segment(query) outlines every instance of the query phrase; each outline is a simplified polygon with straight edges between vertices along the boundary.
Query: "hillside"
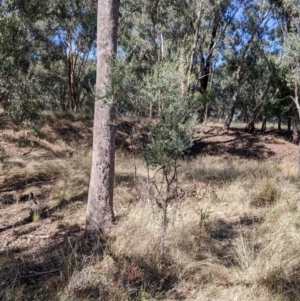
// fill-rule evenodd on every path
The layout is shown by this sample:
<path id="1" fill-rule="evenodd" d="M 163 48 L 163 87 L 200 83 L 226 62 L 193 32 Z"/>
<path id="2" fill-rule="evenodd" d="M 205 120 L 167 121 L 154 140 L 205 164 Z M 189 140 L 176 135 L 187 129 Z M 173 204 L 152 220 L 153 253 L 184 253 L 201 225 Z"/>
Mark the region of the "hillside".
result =
<path id="1" fill-rule="evenodd" d="M 0 300 L 7 300 L 220 300 L 299 300 L 300 290 L 298 277 L 300 268 L 299 223 L 300 182 L 297 173 L 298 147 L 283 138 L 283 132 L 269 131 L 263 136 L 248 135 L 238 128 L 225 132 L 219 125 L 211 124 L 200 128 L 190 154 L 180 163 L 177 201 L 170 204 L 168 215 L 169 222 L 165 239 L 166 257 L 163 263 L 160 258 L 161 232 L 160 212 L 150 196 L 145 163 L 138 153 L 139 145 L 149 136 L 149 128 L 145 125 L 137 125 L 141 136 L 134 140 L 129 136 L 133 123 L 129 120 L 119 123 L 117 141 L 115 192 L 115 209 L 117 223 L 109 235 L 91 239 L 84 238 L 85 214 L 90 171 L 92 144 L 92 122 L 88 117 L 80 115 L 43 113 L 39 130 L 18 130 L 5 118 L 0 126 Z M 29 216 L 28 192 L 33 192 L 38 202 L 49 206 L 44 214 Z"/>

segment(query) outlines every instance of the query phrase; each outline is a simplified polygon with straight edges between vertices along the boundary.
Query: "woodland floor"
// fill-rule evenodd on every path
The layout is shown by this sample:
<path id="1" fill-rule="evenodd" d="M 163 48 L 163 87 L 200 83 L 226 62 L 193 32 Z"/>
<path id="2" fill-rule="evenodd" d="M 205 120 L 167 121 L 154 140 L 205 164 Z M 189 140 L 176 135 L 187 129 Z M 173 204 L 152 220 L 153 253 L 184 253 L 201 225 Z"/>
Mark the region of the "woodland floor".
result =
<path id="1" fill-rule="evenodd" d="M 105 250 L 105 243 L 101 244 L 98 250 L 94 250 L 84 238 L 85 216 L 85 207 L 87 199 L 92 140 L 91 120 L 77 117 L 45 115 L 38 138 L 29 131 L 17 131 L 8 123 L 2 123 L 0 131 L 0 148 L 1 154 L 0 171 L 0 234 L 0 300 L 31 300 L 48 300 L 52 300 L 53 287 L 57 290 L 64 290 L 71 278 L 75 266 L 80 270 L 86 260 L 95 254 L 101 255 Z M 231 158 L 254 159 L 297 166 L 298 146 L 291 143 L 285 138 L 285 131 L 267 131 L 265 135 L 251 135 L 238 128 L 234 128 L 227 132 L 217 125 L 203 126 L 195 137 L 195 143 L 189 156 L 194 157 L 200 155 L 224 159 Z M 50 208 L 46 216 L 34 223 L 29 216 L 28 202 L 24 196 L 31 191 L 34 192 L 39 202 L 47 204 Z M 132 125 L 129 121 L 125 127 L 119 126 L 117 141 L 119 154 L 134 148 L 128 134 Z M 138 198 L 138 191 L 133 188 L 128 192 L 122 185 L 128 186 L 127 179 L 117 172 L 116 186 L 125 193 L 130 193 L 132 199 Z M 181 293 L 173 289 L 173 300 L 194 300 L 186 293 Z M 117 218 L 121 219 L 125 212 L 118 208 L 127 206 L 116 196 Z M 100 300 L 99 294 L 95 291 L 95 298 L 86 298 L 87 292 L 80 291 L 82 298 L 77 300 Z M 77 175 L 75 180 L 70 180 L 81 168 L 86 172 L 85 176 Z M 141 141 L 147 137 L 148 130 L 141 127 Z M 11 202 L 4 201 L 8 194 L 12 197 Z M 222 243 L 226 245 L 230 239 L 225 237 Z M 129 297 L 129 300 L 143 300 L 133 297 Z M 78 185 L 73 190 L 72 185 Z"/>
<path id="2" fill-rule="evenodd" d="M 263 135 L 254 135 L 246 133 L 240 128 L 233 127 L 229 131 L 225 131 L 220 127 L 206 126 L 201 128 L 201 132 L 199 137 L 195 137 L 195 144 L 192 149 L 193 154 L 202 153 L 214 156 L 218 156 L 227 157 L 232 156 L 249 159 L 267 160 L 271 160 L 288 164 L 297 164 L 298 156 L 298 146 L 289 142 L 286 130 L 272 130 L 268 131 Z"/>

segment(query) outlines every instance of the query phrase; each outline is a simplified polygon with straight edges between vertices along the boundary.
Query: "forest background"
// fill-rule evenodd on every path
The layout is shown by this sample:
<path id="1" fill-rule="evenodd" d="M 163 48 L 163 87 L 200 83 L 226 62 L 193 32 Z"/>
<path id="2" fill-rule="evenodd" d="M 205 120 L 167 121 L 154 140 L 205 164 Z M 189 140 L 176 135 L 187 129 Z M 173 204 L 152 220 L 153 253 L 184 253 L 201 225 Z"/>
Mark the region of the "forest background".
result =
<path id="1" fill-rule="evenodd" d="M 16 189 L 19 201 L 1 215 L 3 223 L 0 232 L 4 243 L 0 258 L 1 297 L 5 300 L 98 300 L 103 297 L 107 300 L 224 300 L 224 296 L 239 300 L 298 300 L 299 249 L 297 242 L 299 224 L 298 201 L 298 176 L 293 168 L 262 162 L 265 147 L 258 147 L 248 160 L 237 158 L 200 156 L 187 163 L 181 159 L 192 152 L 198 135 L 230 137 L 233 122 L 242 124 L 244 132 L 233 139 L 250 142 L 240 152 L 244 158 L 260 134 L 265 135 L 268 122 L 276 125 L 277 130 L 285 127 L 284 137 L 298 144 L 300 59 L 300 1 L 208 1 L 164 0 L 120 1 L 118 50 L 106 98 L 112 99 L 118 115 L 116 124 L 120 129 L 116 144 L 126 144 L 128 153 L 121 149 L 117 155 L 115 190 L 117 225 L 111 234 L 91 243 L 82 236 L 82 218 L 90 172 L 90 128 L 94 109 L 96 73 L 96 33 L 97 1 L 30 1 L 12 0 L 1 2 L 0 43 L 0 96 L 2 136 L 1 145 L 1 193 Z M 22 212 L 25 207 L 20 198 L 33 189 L 37 196 L 51 204 L 50 217 L 28 221 Z M 209 144 L 204 153 L 218 155 L 224 151 L 218 142 Z M 293 145 L 268 137 L 265 143 L 280 144 L 294 152 Z M 205 128 L 212 121 L 221 123 L 223 129 Z M 1 199 L 3 206 L 10 205 L 6 193 Z M 48 279 L 46 290 L 43 283 L 48 275 L 54 275 Z M 15 211 L 22 220 L 15 221 Z M 163 173 L 157 174 L 153 166 Z"/>
<path id="2" fill-rule="evenodd" d="M 245 123 L 248 131 L 253 133 L 255 121 L 277 120 L 279 129 L 282 122 L 287 123 L 289 132 L 298 124 L 297 96 L 299 76 L 299 4 L 295 1 L 140 1 L 121 1 L 119 21 L 118 57 L 114 71 L 113 93 L 120 114 L 138 118 L 159 117 L 163 110 L 179 102 L 184 98 L 189 98 L 192 114 L 197 113 L 198 122 L 202 122 L 210 117 L 223 122 L 225 128 L 229 128 L 232 120 L 239 120 Z M 96 1 L 46 1 L 38 2 L 4 1 L 1 6 L 1 105 L 17 124 L 25 123 L 33 128 L 41 110 L 65 110 L 93 112 L 95 75 Z M 294 141 L 298 140 L 294 133 Z"/>

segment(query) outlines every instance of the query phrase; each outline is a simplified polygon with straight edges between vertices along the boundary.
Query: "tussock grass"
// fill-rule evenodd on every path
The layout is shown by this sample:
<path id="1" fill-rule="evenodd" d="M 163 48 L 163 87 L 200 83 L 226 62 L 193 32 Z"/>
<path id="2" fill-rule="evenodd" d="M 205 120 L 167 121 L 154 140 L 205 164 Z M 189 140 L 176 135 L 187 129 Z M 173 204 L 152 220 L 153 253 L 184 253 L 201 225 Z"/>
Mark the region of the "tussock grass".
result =
<path id="1" fill-rule="evenodd" d="M 214 158 L 209 156 L 189 162 L 182 162 L 180 169 L 180 186 L 186 193 L 184 198 L 170 206 L 169 218 L 170 222 L 167 230 L 166 245 L 170 266 L 168 271 L 178 283 L 178 292 L 187 286 L 194 289 L 193 297 L 187 300 L 277 300 L 298 300 L 299 288 L 295 276 L 299 270 L 298 222 L 299 218 L 299 194 L 296 180 L 297 176 L 293 168 L 289 169 L 285 166 L 251 160 Z M 160 261 L 159 253 L 161 228 L 159 212 L 153 203 L 137 201 L 130 208 L 115 230 L 115 239 L 110 249 L 119 257 L 126 257 L 138 262 L 143 261 L 150 265 L 159 267 Z M 124 198 L 130 202 L 130 194 Z M 200 285 L 201 292 L 195 288 Z M 123 157 L 123 162 L 129 163 Z M 168 300 L 173 300 L 171 294 Z"/>
<path id="2" fill-rule="evenodd" d="M 7 240 L 12 246 L 19 239 L 29 243 L 32 250 L 27 247 L 17 249 L 8 245 L 7 252 L 0 253 L 0 299 L 7 300 L 168 300 L 215 300 L 266 301 L 273 300 L 284 301 L 299 300 L 300 247 L 299 243 L 300 211 L 300 183 L 296 168 L 276 162 L 268 162 L 230 157 L 202 156 L 189 161 L 181 161 L 178 171 L 179 180 L 176 186 L 177 199 L 172 200 L 168 208 L 168 224 L 164 240 L 165 252 L 163 260 L 161 254 L 162 228 L 161 212 L 148 192 L 148 172 L 142 157 L 118 150 L 116 156 L 116 169 L 114 203 L 117 223 L 108 235 L 99 237 L 95 242 L 83 237 L 85 209 L 91 166 L 91 151 L 86 137 L 81 137 L 81 130 L 85 131 L 88 123 L 84 116 L 44 113 L 41 137 L 30 137 L 36 146 L 17 146 L 19 137 L 6 137 L 0 169 L 1 185 L 11 186 L 15 193 L 22 194 L 33 191 L 40 200 L 52 201 L 57 208 L 47 220 L 40 219 L 32 228 L 12 228 L 13 239 Z M 20 272 L 50 270 L 54 267 L 60 271 L 54 275 L 47 275 L 47 293 L 42 278 L 36 282 L 10 281 L 19 277 Z M 149 171 L 150 177 L 154 175 L 155 168 Z M 12 145 L 16 145 L 12 152 L 7 151 Z M 39 245 L 40 241 L 45 242 L 42 249 Z M 30 243 L 35 235 L 39 238 Z"/>

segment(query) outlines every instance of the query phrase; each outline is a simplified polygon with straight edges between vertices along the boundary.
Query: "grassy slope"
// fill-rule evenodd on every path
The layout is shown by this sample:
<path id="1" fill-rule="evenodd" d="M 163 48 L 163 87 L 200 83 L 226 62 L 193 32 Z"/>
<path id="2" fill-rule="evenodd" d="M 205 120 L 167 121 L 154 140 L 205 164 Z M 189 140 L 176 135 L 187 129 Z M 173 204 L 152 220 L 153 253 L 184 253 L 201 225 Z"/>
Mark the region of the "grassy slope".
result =
<path id="1" fill-rule="evenodd" d="M 81 116 L 55 116 L 51 114 L 44 114 L 39 138 L 24 131 L 15 132 L 8 124 L 1 130 L 0 197 L 11 192 L 18 201 L 23 194 L 33 191 L 40 202 L 46 202 L 51 208 L 48 217 L 40 218 L 35 222 L 28 220 L 28 204 L 20 201 L 11 205 L 3 205 L 0 211 L 0 300 L 218 300 L 288 300 L 300 300 L 299 274 L 300 268 L 299 221 L 299 180 L 294 166 L 281 163 L 278 159 L 265 161 L 229 155 L 223 156 L 217 155 L 215 146 L 208 145 L 211 155 L 202 155 L 181 163 L 179 174 L 178 200 L 170 205 L 168 213 L 169 223 L 165 240 L 166 252 L 165 261 L 161 262 L 161 217 L 158 208 L 149 197 L 147 186 L 147 172 L 143 160 L 121 150 L 117 151 L 116 164 L 115 209 L 118 223 L 108 236 L 96 238 L 92 241 L 83 237 L 91 158 L 91 121 Z"/>

